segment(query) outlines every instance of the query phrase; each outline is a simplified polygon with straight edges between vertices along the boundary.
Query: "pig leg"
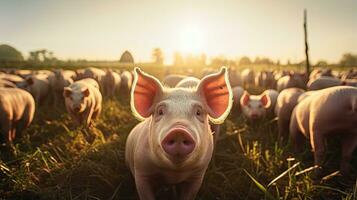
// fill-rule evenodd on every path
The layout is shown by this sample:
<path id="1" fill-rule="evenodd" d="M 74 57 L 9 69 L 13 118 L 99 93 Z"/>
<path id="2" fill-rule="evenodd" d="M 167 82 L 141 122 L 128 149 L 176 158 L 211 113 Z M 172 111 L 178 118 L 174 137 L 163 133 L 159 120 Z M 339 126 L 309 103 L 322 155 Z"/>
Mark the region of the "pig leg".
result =
<path id="1" fill-rule="evenodd" d="M 137 191 L 140 199 L 144 200 L 153 200 L 155 199 L 154 190 L 151 183 L 150 178 L 141 176 L 136 173 L 135 178 L 135 182 Z"/>
<path id="2" fill-rule="evenodd" d="M 286 141 L 289 131 L 289 120 L 287 120 L 282 117 L 278 117 L 278 127 L 279 139 L 283 139 L 281 140 Z"/>
<path id="3" fill-rule="evenodd" d="M 101 112 L 102 108 L 98 108 L 98 110 L 94 112 L 92 117 L 93 119 L 97 119 Z"/>
<path id="4" fill-rule="evenodd" d="M 291 141 L 293 145 L 295 153 L 296 151 L 297 153 L 302 152 L 302 148 L 304 144 L 305 140 L 303 133 L 300 130 L 298 126 L 297 120 L 295 114 L 293 113 L 291 117 L 290 125 L 289 129 Z"/>
<path id="5" fill-rule="evenodd" d="M 315 170 L 313 179 L 318 180 L 319 180 L 323 177 L 324 173 L 323 168 L 323 164 L 325 156 L 325 146 L 324 142 L 325 140 L 325 136 L 322 132 L 318 132 L 317 130 L 312 129 L 311 131 L 310 138 L 311 136 L 310 140 L 313 152 L 314 152 L 314 163 L 320 168 L 318 168 Z"/>
<path id="6" fill-rule="evenodd" d="M 344 137 L 341 143 L 342 149 L 342 153 L 340 165 L 340 170 L 341 174 L 346 175 L 350 172 L 350 162 L 353 152 L 357 145 L 357 131 L 356 131 L 353 133 L 349 134 Z"/>
<path id="7" fill-rule="evenodd" d="M 189 200 L 194 199 L 199 190 L 203 180 L 203 173 L 202 175 L 186 181 L 182 183 L 181 183 L 177 186 L 179 198 L 181 200 Z"/>

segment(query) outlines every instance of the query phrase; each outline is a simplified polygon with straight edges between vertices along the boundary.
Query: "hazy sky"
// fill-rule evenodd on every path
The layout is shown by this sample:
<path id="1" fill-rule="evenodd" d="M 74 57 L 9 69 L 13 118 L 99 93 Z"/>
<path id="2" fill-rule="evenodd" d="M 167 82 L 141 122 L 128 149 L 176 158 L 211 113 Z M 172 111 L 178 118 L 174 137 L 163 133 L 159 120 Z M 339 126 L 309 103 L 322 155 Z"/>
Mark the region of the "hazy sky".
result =
<path id="1" fill-rule="evenodd" d="M 304 8 L 308 8 L 308 22 L 310 49 L 312 61 L 323 59 L 332 62 L 337 61 L 343 53 L 348 52 L 357 53 L 357 0 L 351 0 L 263 0 L 257 1 L 223 0 L 219 1 L 177 0 L 152 0 L 148 1 L 126 0 L 70 0 L 66 1 L 54 0 L 0 0 L 0 43 L 6 43 L 14 46 L 27 55 L 27 51 L 44 48 L 54 51 L 55 55 L 60 58 L 117 59 L 124 50 L 130 50 L 133 54 L 135 60 L 144 62 L 151 60 L 151 52 L 154 47 L 160 47 L 164 51 L 167 62 L 171 61 L 172 56 L 175 51 L 182 51 L 186 53 L 194 53 L 203 52 L 210 56 L 224 55 L 230 58 L 234 58 L 246 55 L 251 57 L 260 56 L 266 56 L 276 59 L 296 61 L 304 58 L 303 31 L 302 21 Z"/>

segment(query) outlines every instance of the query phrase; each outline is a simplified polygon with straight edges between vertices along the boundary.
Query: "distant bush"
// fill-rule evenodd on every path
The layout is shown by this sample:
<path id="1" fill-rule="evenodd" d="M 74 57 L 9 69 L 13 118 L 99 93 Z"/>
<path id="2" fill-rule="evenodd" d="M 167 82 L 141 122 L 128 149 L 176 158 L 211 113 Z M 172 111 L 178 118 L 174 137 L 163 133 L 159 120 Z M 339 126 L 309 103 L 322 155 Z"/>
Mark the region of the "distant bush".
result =
<path id="1" fill-rule="evenodd" d="M 5 62 L 13 62 L 24 61 L 24 59 L 21 53 L 16 49 L 15 48 L 8 45 L 3 44 L 1 45 L 0 46 L 0 61 Z"/>

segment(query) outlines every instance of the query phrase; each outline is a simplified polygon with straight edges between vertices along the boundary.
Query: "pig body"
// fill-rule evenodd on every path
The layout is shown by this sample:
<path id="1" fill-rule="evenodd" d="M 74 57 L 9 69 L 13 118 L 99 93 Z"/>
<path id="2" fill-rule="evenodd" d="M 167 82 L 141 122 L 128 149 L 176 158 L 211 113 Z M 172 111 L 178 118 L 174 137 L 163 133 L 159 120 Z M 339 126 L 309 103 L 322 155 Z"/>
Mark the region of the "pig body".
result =
<path id="1" fill-rule="evenodd" d="M 357 79 L 345 79 L 342 81 L 342 85 L 350 86 L 357 87 Z"/>
<path id="2" fill-rule="evenodd" d="M 290 74 L 285 76 L 281 78 L 277 81 L 277 88 L 278 92 L 280 92 L 284 89 L 291 88 L 298 88 L 305 89 L 306 87 L 305 81 L 303 75 L 301 74 L 296 73 L 292 73 Z"/>
<path id="3" fill-rule="evenodd" d="M 238 108 L 239 111 L 240 109 L 240 100 L 242 96 L 244 93 L 244 89 L 242 87 L 238 86 L 232 88 L 233 98 L 233 102 L 234 106 Z"/>
<path id="4" fill-rule="evenodd" d="M 104 95 L 108 96 L 109 97 L 114 97 L 116 92 L 118 92 L 121 86 L 121 78 L 119 74 L 111 70 L 107 70 L 106 74 L 104 78 L 104 86 L 103 91 Z"/>
<path id="5" fill-rule="evenodd" d="M 229 76 L 230 84 L 232 88 L 237 86 L 241 86 L 242 84 L 241 76 L 240 74 L 237 70 L 233 68 L 229 68 Z"/>
<path id="6" fill-rule="evenodd" d="M 23 82 L 18 84 L 19 87 L 26 90 L 31 93 L 31 94 L 34 98 L 37 106 L 43 102 L 45 100 L 49 93 L 50 89 L 50 83 L 49 78 L 47 74 L 36 74 L 26 78 Z"/>
<path id="7" fill-rule="evenodd" d="M 320 77 L 310 80 L 307 85 L 308 90 L 318 90 L 327 88 L 335 86 L 339 86 L 342 85 L 342 81 L 339 79 L 333 77 L 321 76 Z"/>
<path id="8" fill-rule="evenodd" d="M 54 75 L 49 77 L 49 81 L 51 86 L 51 90 L 53 94 L 55 102 L 55 106 L 63 97 L 63 91 L 65 87 L 67 87 L 74 82 L 73 78 L 75 77 L 75 73 L 71 71 L 67 70 L 55 70 L 54 73 Z"/>
<path id="9" fill-rule="evenodd" d="M 120 90 L 124 92 L 125 94 L 129 94 L 132 86 L 133 81 L 133 77 L 131 73 L 128 71 L 123 71 L 121 74 L 121 86 Z"/>
<path id="10" fill-rule="evenodd" d="M 8 74 L 2 73 L 4 74 L 0 74 L 0 79 L 3 80 L 11 82 L 15 84 L 16 85 L 17 85 L 23 82 L 24 80 L 23 78 L 17 75 L 9 74 Z"/>
<path id="11" fill-rule="evenodd" d="M 298 98 L 305 92 L 303 89 L 297 88 L 287 88 L 289 89 L 285 89 L 279 94 L 275 108 L 275 114 L 278 118 L 278 126 L 279 136 L 283 138 L 283 139 L 287 139 L 288 138 L 288 134 L 291 115 L 293 110 L 298 103 Z"/>
<path id="12" fill-rule="evenodd" d="M 83 125 L 88 128 L 91 124 L 91 120 L 96 119 L 101 112 L 102 108 L 102 96 L 99 90 L 99 84 L 93 79 L 87 78 L 75 82 L 68 87 L 64 88 L 63 96 L 64 94 L 66 108 L 76 126 Z"/>
<path id="13" fill-rule="evenodd" d="M 188 76 L 183 75 L 173 74 L 166 76 L 162 81 L 163 85 L 169 87 L 173 88 L 174 87 L 182 80 Z"/>
<path id="14" fill-rule="evenodd" d="M 247 119 L 254 120 L 258 120 L 270 115 L 273 115 L 274 108 L 279 94 L 276 90 L 270 89 L 265 91 L 260 95 L 250 95 L 246 90 L 243 94 L 240 100 L 240 103 L 243 114 Z"/>
<path id="15" fill-rule="evenodd" d="M 18 87 L 13 83 L 11 82 L 6 80 L 0 79 L 0 87 L 14 88 Z"/>
<path id="16" fill-rule="evenodd" d="M 250 85 L 254 85 L 255 79 L 255 75 L 253 70 L 249 69 L 245 69 L 241 72 L 243 88 L 244 87 L 246 87 Z"/>
<path id="17" fill-rule="evenodd" d="M 309 139 L 314 153 L 315 164 L 322 167 L 325 151 L 325 139 L 337 135 L 341 138 L 342 157 L 340 165 L 340 172 L 346 174 L 349 172 L 350 168 L 349 162 L 353 151 L 357 145 L 357 88 L 346 86 L 339 86 L 325 89 L 314 92 L 301 101 L 295 108 L 291 117 L 290 128 L 290 132 L 291 138 L 296 150 L 300 148 L 305 137 Z"/>
<path id="18" fill-rule="evenodd" d="M 231 106 L 231 93 L 228 79 L 228 75 L 225 68 L 219 73 L 208 76 L 202 79 L 196 88 L 164 88 L 158 80 L 136 68 L 136 74 L 131 99 L 131 107 L 135 116 L 144 122 L 139 123 L 130 133 L 126 142 L 125 159 L 134 177 L 136 186 L 140 199 L 155 199 L 155 191 L 163 185 L 172 185 L 176 186 L 178 199 L 193 199 L 200 188 L 206 170 L 213 153 L 213 138 L 209 123 L 209 120 L 217 124 L 222 123 L 227 116 Z"/>
<path id="19" fill-rule="evenodd" d="M 33 98 L 30 93 L 24 90 L 17 88 L 0 88 L 0 121 L 1 125 L 0 130 L 2 135 L 9 147 L 13 148 L 13 142 L 16 136 L 16 134 L 20 134 L 22 130 L 23 130 L 29 126 L 33 119 L 35 111 L 35 103 Z"/>

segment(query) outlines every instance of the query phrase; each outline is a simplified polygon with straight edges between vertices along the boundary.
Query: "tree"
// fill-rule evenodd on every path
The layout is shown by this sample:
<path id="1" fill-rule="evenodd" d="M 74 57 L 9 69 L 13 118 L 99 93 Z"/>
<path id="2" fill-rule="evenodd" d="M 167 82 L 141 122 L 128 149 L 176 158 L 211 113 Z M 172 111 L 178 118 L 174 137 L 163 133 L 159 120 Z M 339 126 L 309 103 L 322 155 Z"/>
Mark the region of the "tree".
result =
<path id="1" fill-rule="evenodd" d="M 183 66 L 184 64 L 184 59 L 182 55 L 180 54 L 182 53 L 176 52 L 174 54 L 174 59 L 173 64 L 176 66 Z"/>
<path id="2" fill-rule="evenodd" d="M 134 60 L 132 54 L 128 51 L 126 50 L 121 56 L 119 62 L 122 63 L 134 63 Z"/>
<path id="3" fill-rule="evenodd" d="M 0 45 L 0 61 L 23 61 L 24 59 L 21 53 L 16 49 L 15 48 L 8 45 L 2 44 L 4 45 Z"/>
<path id="4" fill-rule="evenodd" d="M 242 57 L 239 61 L 239 65 L 248 65 L 252 64 L 251 59 L 250 61 L 249 57 L 246 56 Z"/>
<path id="5" fill-rule="evenodd" d="M 329 64 L 324 60 L 321 60 L 317 62 L 316 65 L 316 66 L 321 67 L 325 67 Z"/>
<path id="6" fill-rule="evenodd" d="M 357 66 L 357 55 L 354 55 L 350 53 L 347 53 L 343 55 L 340 61 L 340 65 L 345 66 Z"/>
<path id="7" fill-rule="evenodd" d="M 164 61 L 163 53 L 161 49 L 159 48 L 154 48 L 152 54 L 153 62 L 156 64 L 162 65 Z"/>

